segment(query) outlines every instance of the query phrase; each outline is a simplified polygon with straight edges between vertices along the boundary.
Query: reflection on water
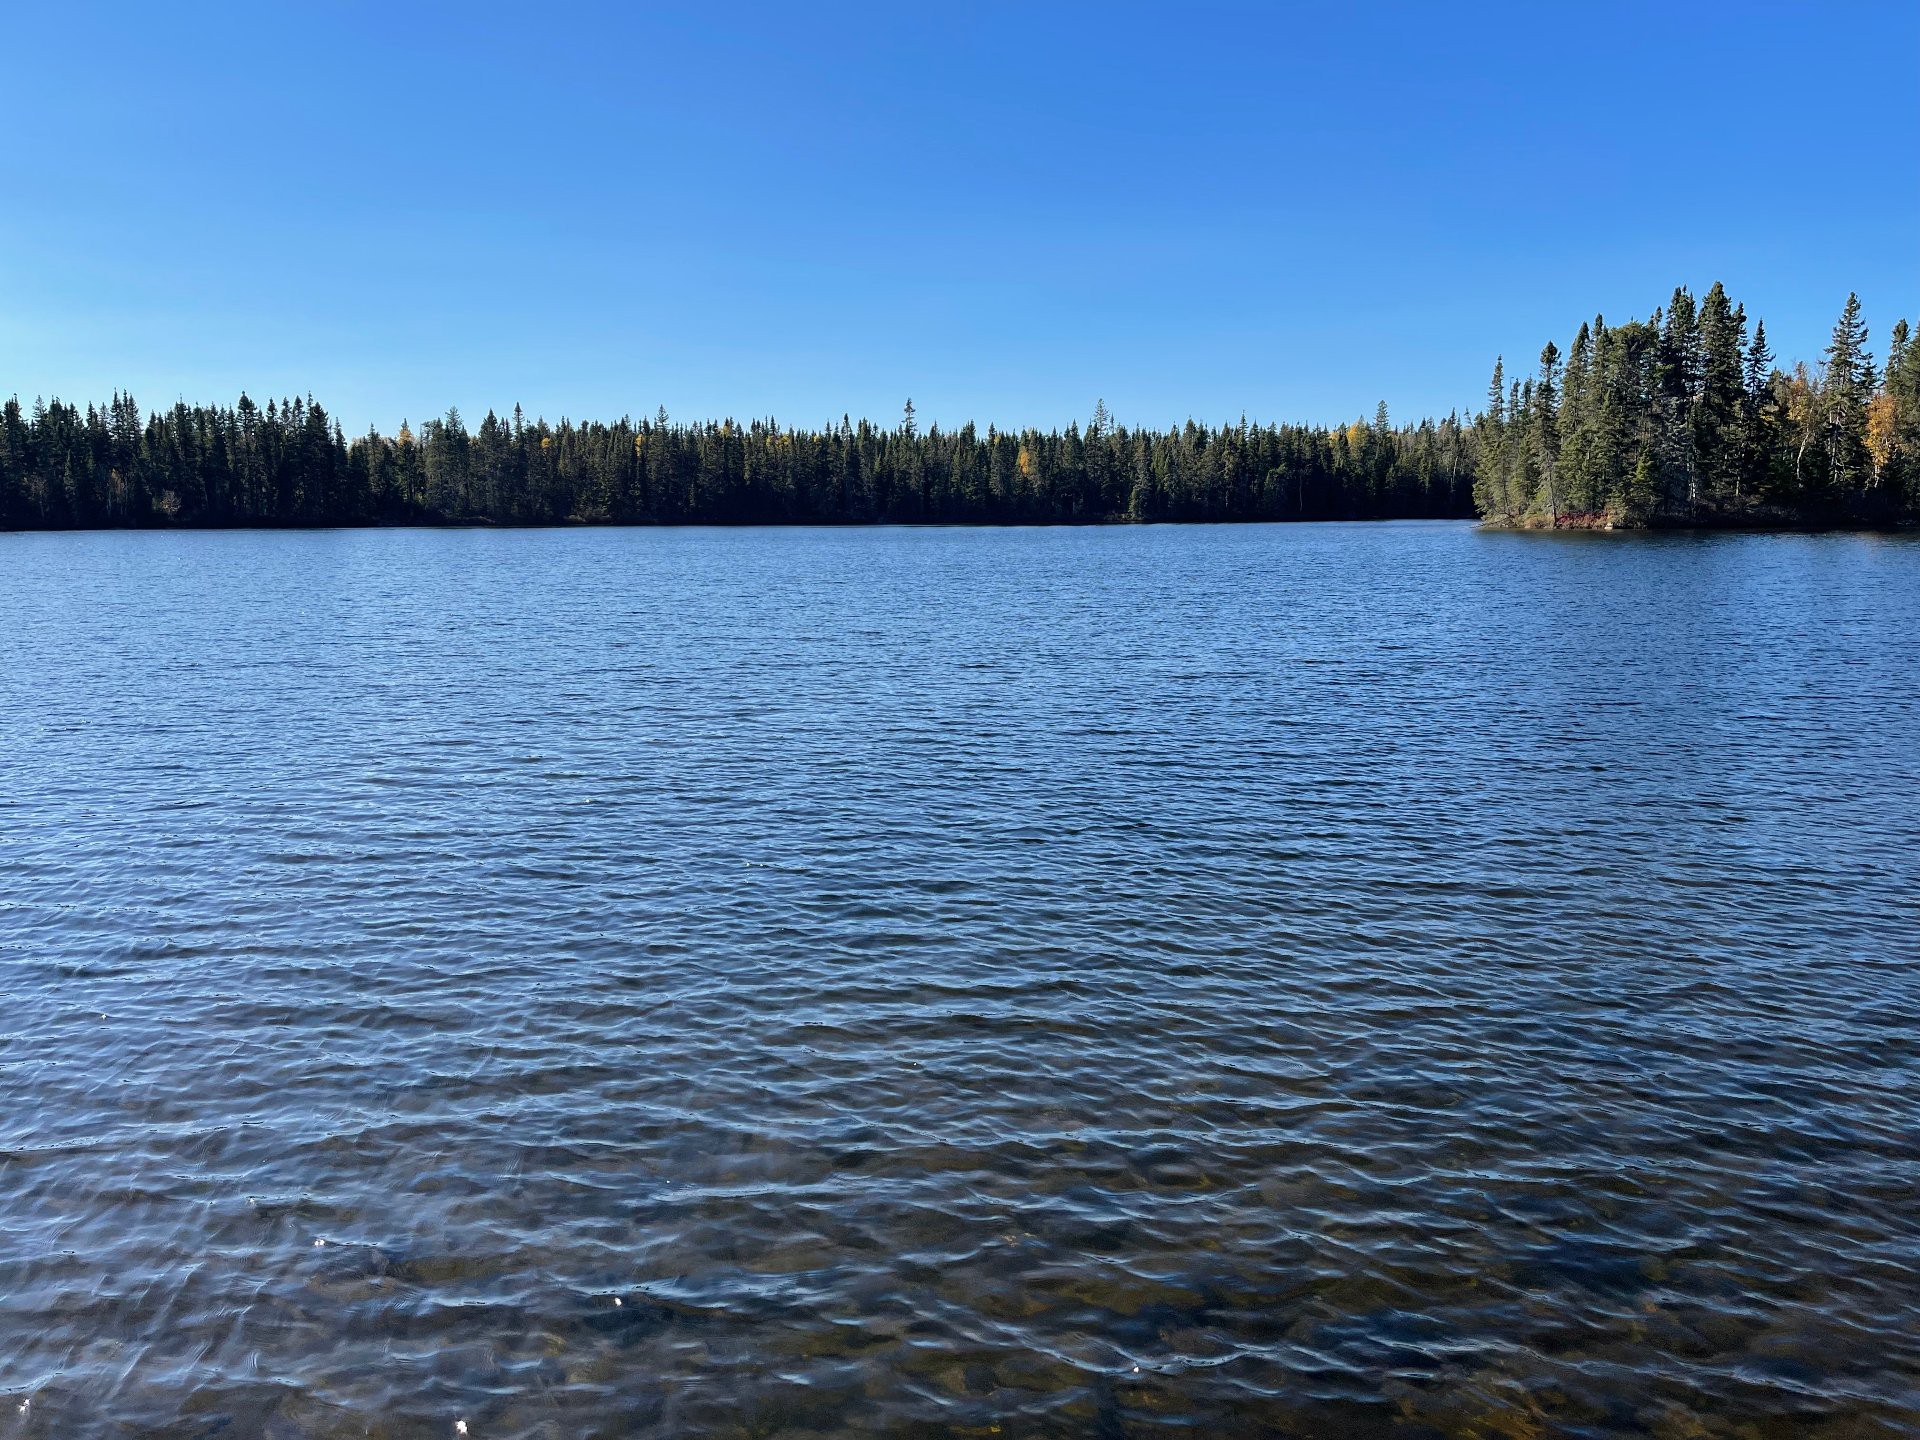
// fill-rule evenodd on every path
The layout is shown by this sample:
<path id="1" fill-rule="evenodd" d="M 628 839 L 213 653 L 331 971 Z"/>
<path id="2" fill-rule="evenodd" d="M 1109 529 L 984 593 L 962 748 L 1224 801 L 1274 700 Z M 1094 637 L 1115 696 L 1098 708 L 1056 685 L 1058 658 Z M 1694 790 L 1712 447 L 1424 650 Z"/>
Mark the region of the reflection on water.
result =
<path id="1" fill-rule="evenodd" d="M 1870 1436 L 1920 1430 L 1920 954 L 1920 544 L 1842 536 L 1556 540 L 1437 525 L 1203 530 L 0 536 L 0 1383 L 2 1436 L 506 1436 L 935 1434 L 1136 1436 L 1184 1428 L 1310 1436 Z"/>

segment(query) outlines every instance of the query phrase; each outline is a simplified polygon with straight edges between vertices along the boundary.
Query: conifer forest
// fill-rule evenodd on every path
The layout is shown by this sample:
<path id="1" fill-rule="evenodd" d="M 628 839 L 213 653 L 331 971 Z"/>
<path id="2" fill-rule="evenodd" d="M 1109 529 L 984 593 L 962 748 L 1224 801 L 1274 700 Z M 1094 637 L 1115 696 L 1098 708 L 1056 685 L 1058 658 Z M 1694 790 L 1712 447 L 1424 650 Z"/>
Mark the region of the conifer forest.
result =
<path id="1" fill-rule="evenodd" d="M 1533 367 L 1496 365 L 1482 411 L 1396 424 L 1385 405 L 1347 425 L 1193 423 L 1167 430 L 1128 428 L 1097 405 L 1088 423 L 1049 431 L 918 425 L 910 400 L 897 424 L 850 420 L 812 430 L 763 419 L 546 421 L 513 410 L 471 424 L 458 413 L 350 437 L 313 396 L 144 410 L 130 393 L 96 404 L 12 397 L 0 411 L 0 528 L 478 524 L 1084 523 L 1481 517 L 1493 524 L 1533 528 L 1910 524 L 1920 517 L 1920 356 L 1902 319 L 1877 365 L 1856 297 L 1849 297 L 1822 356 L 1786 367 L 1776 361 L 1764 330 L 1716 282 L 1699 300 L 1682 287 L 1645 320 L 1582 322 L 1564 347 L 1549 340 Z"/>

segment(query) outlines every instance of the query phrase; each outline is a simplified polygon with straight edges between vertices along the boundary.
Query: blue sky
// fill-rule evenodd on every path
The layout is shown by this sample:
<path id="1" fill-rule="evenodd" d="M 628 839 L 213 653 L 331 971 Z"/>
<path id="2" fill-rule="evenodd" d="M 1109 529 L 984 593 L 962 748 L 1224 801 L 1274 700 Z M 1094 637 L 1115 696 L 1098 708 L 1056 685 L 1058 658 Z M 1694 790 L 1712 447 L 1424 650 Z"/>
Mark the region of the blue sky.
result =
<path id="1" fill-rule="evenodd" d="M 124 385 L 146 404 L 313 392 L 354 431 L 458 407 L 611 418 L 663 406 L 680 418 L 764 415 L 813 425 L 848 412 L 892 420 L 910 394 L 923 419 L 1052 425 L 1087 416 L 1099 397 L 1125 421 L 1352 418 L 1384 398 L 1398 417 L 1478 404 L 1495 352 L 1528 359 L 1590 314 L 1643 315 L 1678 283 L 1725 282 L 1767 325 L 1781 355 L 1815 353 L 1850 288 L 1860 290 L 1880 354 L 1892 319 L 1920 312 L 1920 5 L 915 5 L 16 5 L 0 23 L 0 391 L 97 399 Z"/>

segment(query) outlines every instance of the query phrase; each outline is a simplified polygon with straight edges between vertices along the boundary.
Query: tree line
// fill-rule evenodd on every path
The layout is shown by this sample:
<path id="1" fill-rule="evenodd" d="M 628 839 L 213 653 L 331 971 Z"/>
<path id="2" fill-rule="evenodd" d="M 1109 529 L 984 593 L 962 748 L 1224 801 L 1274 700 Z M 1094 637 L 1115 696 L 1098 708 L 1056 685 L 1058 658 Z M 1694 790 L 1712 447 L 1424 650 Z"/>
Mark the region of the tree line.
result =
<path id="1" fill-rule="evenodd" d="M 1472 422 L 1476 508 L 1495 523 L 1541 527 L 1808 524 L 1900 525 L 1920 520 L 1920 361 L 1907 320 L 1893 326 L 1885 370 L 1876 369 L 1857 295 L 1849 296 L 1820 364 L 1777 367 L 1764 331 L 1716 282 L 1698 302 L 1682 287 L 1648 319 L 1609 326 L 1602 316 L 1580 326 L 1566 352 L 1549 341 L 1532 376 L 1511 379 L 1496 361 L 1486 407 Z"/>
<path id="2" fill-rule="evenodd" d="M 1871 355 L 1857 297 L 1850 297 L 1819 366 L 1776 367 L 1765 333 L 1716 283 L 1698 303 L 1684 287 L 1646 321 L 1582 323 L 1566 353 L 1549 342 L 1534 375 L 1510 379 L 1497 361 L 1484 411 L 1396 426 L 1382 402 L 1372 418 L 1338 426 L 1248 424 L 1130 430 L 1099 405 L 1087 425 L 1049 431 L 919 427 L 910 400 L 896 426 L 861 420 L 805 430 L 767 420 L 570 422 L 491 413 L 471 429 L 458 413 L 350 438 L 313 397 L 144 411 L 125 393 L 100 406 L 11 399 L 0 407 L 0 528 L 446 524 L 1048 523 L 1485 517 L 1496 524 L 1563 527 L 1808 523 L 1905 524 L 1920 519 L 1920 353 L 1904 320 L 1894 328 L 1884 371 Z"/>
<path id="3" fill-rule="evenodd" d="M 471 429 L 456 411 L 418 426 L 348 439 L 322 406 L 307 396 L 258 405 L 244 394 L 232 408 L 186 405 L 144 415 L 130 395 L 117 395 L 104 407 L 10 400 L 0 412 L 0 524 L 10 528 L 451 523 L 539 524 L 1208 521 L 1467 516 L 1473 512 L 1469 427 L 1458 417 L 1395 426 L 1382 405 L 1372 420 L 1336 427 L 1189 424 L 1166 432 L 1126 428 L 1099 406 L 1087 426 L 1052 432 L 919 428 L 910 403 L 896 427 L 849 421 L 817 430 L 786 428 L 770 420 L 675 423 L 662 412 L 649 420 L 557 424 L 491 413 Z"/>

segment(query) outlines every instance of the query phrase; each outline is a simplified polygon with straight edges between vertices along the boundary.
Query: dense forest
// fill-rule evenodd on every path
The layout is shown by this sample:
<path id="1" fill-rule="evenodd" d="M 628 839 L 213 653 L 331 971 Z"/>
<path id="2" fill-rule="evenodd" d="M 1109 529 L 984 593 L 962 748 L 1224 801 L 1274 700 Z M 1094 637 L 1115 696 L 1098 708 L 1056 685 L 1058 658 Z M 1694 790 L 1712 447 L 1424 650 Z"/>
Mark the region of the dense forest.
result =
<path id="1" fill-rule="evenodd" d="M 1395 428 L 1382 405 L 1373 421 L 1334 428 L 1240 425 L 1153 432 L 1116 426 L 1100 405 L 1088 425 L 1049 433 L 919 429 L 909 403 L 897 428 L 849 421 L 817 431 L 786 428 L 769 421 L 676 424 L 660 413 L 653 420 L 555 424 L 490 413 L 471 430 L 458 414 L 349 440 L 311 397 L 221 408 L 181 405 L 145 417 L 130 395 L 102 407 L 9 402 L 0 416 L 0 525 L 15 527 L 496 523 L 1084 522 L 1126 520 L 1260 520 L 1471 515 L 1473 479 L 1466 426 L 1457 418 Z"/>
<path id="2" fill-rule="evenodd" d="M 1876 370 L 1857 296 L 1849 297 L 1818 367 L 1777 368 L 1765 334 L 1716 282 L 1699 302 L 1683 287 L 1647 320 L 1609 326 L 1602 317 L 1581 325 L 1565 353 L 1549 341 L 1533 376 L 1511 380 L 1497 361 L 1485 409 L 1472 423 L 1476 508 L 1494 523 L 1544 527 L 1811 524 L 1908 525 L 1920 517 L 1920 359 L 1905 319 L 1894 326 L 1884 372 Z"/>
<path id="3" fill-rule="evenodd" d="M 1049 432 L 919 428 L 909 401 L 897 426 L 848 421 L 811 431 L 764 420 L 550 422 L 490 413 L 472 429 L 457 414 L 350 439 L 312 397 L 144 411 L 125 393 L 103 406 L 11 399 L 0 410 L 0 528 L 469 523 L 531 524 L 1217 521 L 1467 517 L 1525 526 L 1909 523 L 1920 513 L 1920 364 L 1905 321 L 1895 328 L 1884 373 L 1869 354 L 1857 298 L 1850 298 L 1819 368 L 1777 369 L 1764 334 L 1716 283 L 1699 303 L 1683 288 L 1647 321 L 1582 324 L 1565 355 L 1550 342 L 1535 376 L 1510 381 L 1497 363 L 1487 406 L 1478 416 L 1393 425 L 1383 402 L 1372 419 L 1341 426 L 1269 425 L 1128 429 L 1097 406 L 1089 424 Z"/>

